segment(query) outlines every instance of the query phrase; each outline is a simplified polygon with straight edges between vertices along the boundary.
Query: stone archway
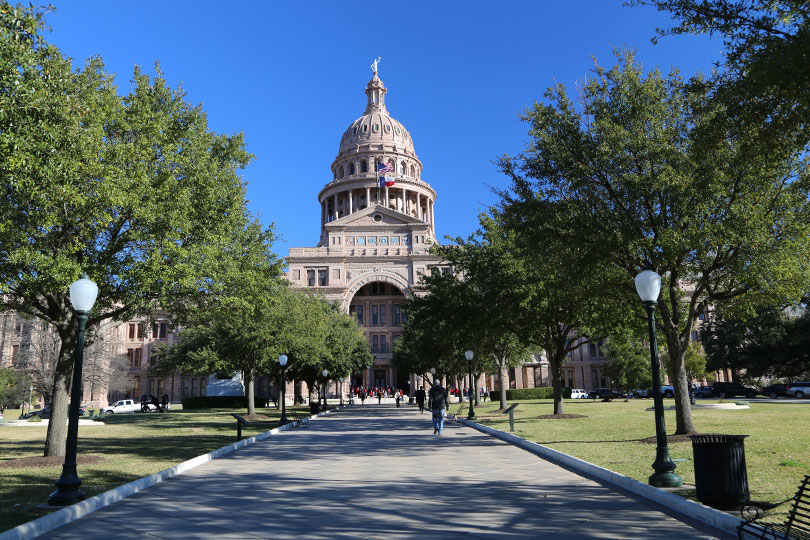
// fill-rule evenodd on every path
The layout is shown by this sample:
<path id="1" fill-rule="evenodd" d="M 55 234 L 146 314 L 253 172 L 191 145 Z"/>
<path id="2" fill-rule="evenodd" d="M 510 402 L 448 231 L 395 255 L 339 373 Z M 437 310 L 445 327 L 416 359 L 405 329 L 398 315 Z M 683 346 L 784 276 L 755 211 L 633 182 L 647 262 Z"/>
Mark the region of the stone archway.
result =
<path id="1" fill-rule="evenodd" d="M 372 270 L 366 271 L 350 282 L 343 296 L 341 307 L 344 313 L 348 313 L 350 304 L 357 292 L 364 286 L 374 282 L 387 283 L 392 285 L 398 288 L 406 298 L 411 297 L 411 291 L 407 279 L 393 272 L 379 268 L 375 268 Z"/>

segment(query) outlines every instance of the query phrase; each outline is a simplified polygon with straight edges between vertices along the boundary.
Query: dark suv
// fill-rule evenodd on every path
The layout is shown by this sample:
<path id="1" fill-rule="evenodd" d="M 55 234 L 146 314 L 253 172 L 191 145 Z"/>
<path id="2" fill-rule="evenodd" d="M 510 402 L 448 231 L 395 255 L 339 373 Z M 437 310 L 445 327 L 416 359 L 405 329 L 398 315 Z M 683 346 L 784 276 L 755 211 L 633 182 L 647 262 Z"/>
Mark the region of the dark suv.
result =
<path id="1" fill-rule="evenodd" d="M 624 394 L 614 391 L 608 388 L 598 388 L 589 392 L 588 397 L 594 399 L 611 399 L 624 397 Z"/>
<path id="2" fill-rule="evenodd" d="M 735 382 L 714 382 L 712 391 L 713 395 L 721 398 L 726 397 L 744 396 L 748 398 L 755 398 L 759 391 L 755 388 L 747 387 Z"/>
<path id="3" fill-rule="evenodd" d="M 760 394 L 773 398 L 782 397 L 786 396 L 786 391 L 787 385 L 782 383 L 777 383 L 764 387 L 760 392 Z"/>

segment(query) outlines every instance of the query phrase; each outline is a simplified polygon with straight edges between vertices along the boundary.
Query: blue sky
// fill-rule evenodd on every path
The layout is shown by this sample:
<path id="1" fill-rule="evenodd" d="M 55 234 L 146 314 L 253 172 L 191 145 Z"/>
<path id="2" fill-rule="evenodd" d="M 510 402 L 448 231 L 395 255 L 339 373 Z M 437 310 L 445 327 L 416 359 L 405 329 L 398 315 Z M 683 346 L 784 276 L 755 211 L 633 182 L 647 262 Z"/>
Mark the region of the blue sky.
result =
<path id="1" fill-rule="evenodd" d="M 390 114 L 409 129 L 423 167 L 422 178 L 437 190 L 435 214 L 438 237 L 468 235 L 478 227 L 477 215 L 496 201 L 488 186 L 505 187 L 507 183 L 492 162 L 501 155 L 518 153 L 528 141 L 527 126 L 516 117 L 552 84 L 564 83 L 570 91 L 591 72 L 593 56 L 605 67 L 614 64 L 613 47 L 634 48 L 646 69 L 679 67 L 684 75 L 710 71 L 714 62 L 722 60 L 722 42 L 703 37 L 685 36 L 663 38 L 657 46 L 649 43 L 656 27 L 670 27 L 669 15 L 648 7 L 624 8 L 621 0 L 429 1 L 389 2 L 330 1 L 286 2 L 137 1 L 54 1 L 57 11 L 46 18 L 53 31 L 48 39 L 79 65 L 89 56 L 102 56 L 122 91 L 129 88 L 133 65 L 138 64 L 151 73 L 157 60 L 171 86 L 183 85 L 190 102 L 201 103 L 208 115 L 210 129 L 222 133 L 244 132 L 249 149 L 257 158 L 244 172 L 252 211 L 266 224 L 275 223 L 282 240 L 275 246 L 278 254 L 285 257 L 290 247 L 315 246 L 319 237 L 320 216 L 316 193 L 331 179 L 330 165 L 336 156 L 341 133 L 365 110 L 364 88 L 371 76 L 370 63 L 377 57 L 383 57 L 378 71 L 388 90 L 386 101 Z"/>

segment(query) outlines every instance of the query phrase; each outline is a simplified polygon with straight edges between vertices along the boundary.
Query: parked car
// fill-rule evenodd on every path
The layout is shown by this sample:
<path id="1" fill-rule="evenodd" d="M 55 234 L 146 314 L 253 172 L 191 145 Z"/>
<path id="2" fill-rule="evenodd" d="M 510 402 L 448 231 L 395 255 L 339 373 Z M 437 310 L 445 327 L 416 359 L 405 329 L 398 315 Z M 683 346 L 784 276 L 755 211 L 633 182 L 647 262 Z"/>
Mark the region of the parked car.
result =
<path id="1" fill-rule="evenodd" d="M 785 384 L 779 383 L 763 387 L 759 393 L 763 395 L 767 396 L 771 398 L 784 397 L 788 394 L 786 394 L 787 385 Z"/>
<path id="2" fill-rule="evenodd" d="M 26 414 L 24 418 L 30 418 L 36 416 L 38 416 L 43 419 L 49 419 L 51 415 L 51 404 L 45 404 L 41 410 L 35 410 Z M 79 415 L 83 417 L 86 413 L 84 406 L 79 406 Z"/>
<path id="3" fill-rule="evenodd" d="M 661 388 L 661 393 L 664 398 L 673 398 L 674 396 L 674 387 L 671 385 L 662 385 Z"/>
<path id="4" fill-rule="evenodd" d="M 713 386 L 705 386 L 701 385 L 703 386 L 698 386 L 694 388 L 693 393 L 696 398 L 709 398 L 713 396 Z"/>
<path id="5" fill-rule="evenodd" d="M 727 397 L 744 396 L 750 398 L 756 397 L 758 390 L 755 388 L 743 386 L 739 383 L 731 382 L 715 382 L 713 385 L 713 396 L 720 397 Z"/>
<path id="6" fill-rule="evenodd" d="M 631 397 L 636 399 L 643 398 L 647 398 L 651 397 L 650 389 L 634 389 L 629 392 L 627 397 Z"/>
<path id="7" fill-rule="evenodd" d="M 581 389 L 572 389 L 571 394 L 571 399 L 584 399 L 588 397 L 588 393 L 585 390 Z"/>
<path id="8" fill-rule="evenodd" d="M 598 388 L 588 393 L 588 397 L 594 399 L 609 399 L 625 397 L 622 393 L 614 391 L 608 388 Z"/>
<path id="9" fill-rule="evenodd" d="M 99 414 L 112 414 L 133 413 L 142 409 L 139 403 L 135 403 L 133 399 L 126 399 L 124 400 L 120 400 L 107 407 L 102 407 Z"/>
<path id="10" fill-rule="evenodd" d="M 806 397 L 810 397 L 810 382 L 796 382 L 792 383 L 788 383 L 786 389 L 785 393 L 787 397 L 793 397 L 799 399 Z"/>

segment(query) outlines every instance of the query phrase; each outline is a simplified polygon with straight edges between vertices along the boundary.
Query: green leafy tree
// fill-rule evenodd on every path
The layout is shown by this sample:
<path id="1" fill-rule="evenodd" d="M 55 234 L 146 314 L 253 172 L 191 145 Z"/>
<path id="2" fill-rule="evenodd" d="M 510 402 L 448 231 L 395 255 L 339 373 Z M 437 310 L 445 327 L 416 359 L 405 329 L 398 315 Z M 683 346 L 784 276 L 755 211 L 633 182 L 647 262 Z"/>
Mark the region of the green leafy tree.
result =
<path id="1" fill-rule="evenodd" d="M 595 68 L 594 75 L 582 85 L 578 107 L 561 84 L 547 91 L 545 103 L 537 103 L 524 117 L 531 124 L 529 148 L 517 157 L 502 159 L 503 169 L 512 176 L 515 193 L 530 193 L 541 200 L 566 201 L 581 235 L 572 237 L 606 266 L 612 267 L 625 277 L 612 288 L 619 311 L 633 305 L 643 317 L 633 283 L 634 276 L 644 267 L 652 267 L 664 278 L 657 308 L 658 326 L 668 350 L 676 402 L 676 433 L 694 433 L 688 394 L 685 358 L 695 318 L 709 305 L 723 303 L 736 312 L 750 312 L 755 306 L 796 300 L 809 280 L 806 262 L 810 254 L 810 221 L 806 164 L 790 141 L 765 153 L 755 151 L 756 128 L 703 138 L 699 128 L 725 112 L 721 103 L 714 103 L 704 85 L 687 85 L 675 71 L 666 77 L 656 70 L 645 75 L 631 53 L 623 53 L 613 69 Z"/>
<path id="2" fill-rule="evenodd" d="M 4 413 L 5 409 L 15 407 L 23 403 L 27 400 L 29 393 L 29 385 L 32 383 L 25 373 L 9 368 L 0 368 L 0 414 Z"/>
<path id="3" fill-rule="evenodd" d="M 757 126 L 760 136 L 755 145 L 784 144 L 784 138 L 795 139 L 800 146 L 804 146 L 810 138 L 810 96 L 806 90 L 810 85 L 810 70 L 806 69 L 810 61 L 810 5 L 804 0 L 632 0 L 629 5 L 651 5 L 669 13 L 679 23 L 671 28 L 657 29 L 658 37 L 675 34 L 705 34 L 722 37 L 726 48 L 726 69 L 716 74 L 717 98 L 727 104 L 735 121 Z"/>
<path id="4" fill-rule="evenodd" d="M 99 59 L 91 60 L 75 71 L 67 58 L 42 38 L 43 11 L 3 3 L 0 15 L 0 87 L 7 89 L 0 99 L 0 173 L 3 195 L 0 199 L 0 309 L 12 310 L 51 324 L 61 341 L 54 372 L 52 399 L 54 415 L 48 427 L 44 455 L 64 455 L 69 390 L 76 342 L 77 318 L 69 302 L 68 287 L 84 271 L 99 285 L 99 294 L 87 325 L 90 335 L 103 319 L 124 319 L 152 312 L 158 305 L 178 312 L 202 291 L 219 286 L 220 278 L 212 272 L 222 239 L 232 237 L 245 221 L 245 186 L 237 172 L 250 161 L 241 135 L 223 136 L 209 131 L 203 108 L 187 103 L 182 90 L 169 88 L 160 73 L 153 79 L 135 70 L 131 89 L 121 97 Z"/>
<path id="5" fill-rule="evenodd" d="M 649 348 L 634 334 L 626 332 L 611 335 L 607 341 L 605 371 L 614 383 L 627 390 L 639 388 L 648 389 L 652 387 L 652 381 L 650 365 L 650 355 Z"/>

